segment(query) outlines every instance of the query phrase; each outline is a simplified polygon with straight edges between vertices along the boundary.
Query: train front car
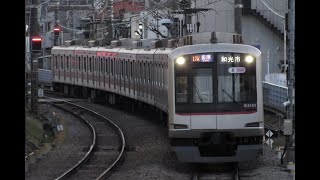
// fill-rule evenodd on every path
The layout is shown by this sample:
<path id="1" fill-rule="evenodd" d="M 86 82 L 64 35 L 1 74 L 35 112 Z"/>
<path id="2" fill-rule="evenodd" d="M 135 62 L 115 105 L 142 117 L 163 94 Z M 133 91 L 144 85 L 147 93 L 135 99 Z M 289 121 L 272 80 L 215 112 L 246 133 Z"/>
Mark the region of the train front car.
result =
<path id="1" fill-rule="evenodd" d="M 261 74 L 261 52 L 254 47 L 240 44 L 236 44 L 219 43 L 217 44 L 204 44 L 185 46 L 174 49 L 169 55 L 169 77 L 173 77 L 169 81 L 168 90 L 169 136 L 171 139 L 171 145 L 176 153 L 178 160 L 183 162 L 208 163 L 238 162 L 252 160 L 256 159 L 262 151 L 262 141 L 264 133 L 264 129 Z"/>

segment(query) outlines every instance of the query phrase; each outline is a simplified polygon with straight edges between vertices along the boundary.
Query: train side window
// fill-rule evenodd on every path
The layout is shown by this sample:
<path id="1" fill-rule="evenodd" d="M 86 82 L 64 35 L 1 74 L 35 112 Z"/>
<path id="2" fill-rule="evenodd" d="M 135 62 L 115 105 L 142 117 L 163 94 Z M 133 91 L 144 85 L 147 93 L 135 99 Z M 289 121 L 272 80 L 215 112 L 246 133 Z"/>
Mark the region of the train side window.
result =
<path id="1" fill-rule="evenodd" d="M 60 64 L 61 64 L 60 68 L 63 69 L 63 56 L 61 54 Z"/>
<path id="2" fill-rule="evenodd" d="M 108 66 L 109 68 L 108 64 L 110 60 L 110 57 L 109 57 L 105 59 L 105 72 L 107 75 L 109 71 Z"/>
<path id="3" fill-rule="evenodd" d="M 103 60 L 101 56 L 100 59 L 100 69 L 99 67 L 101 74 L 102 72 L 102 67 L 103 69 L 102 64 L 102 60 Z"/>
<path id="4" fill-rule="evenodd" d="M 188 75 L 187 68 L 175 68 L 175 85 L 176 103 L 188 103 Z"/>
<path id="5" fill-rule="evenodd" d="M 83 56 L 81 56 L 80 63 L 80 71 L 83 71 Z"/>
<path id="6" fill-rule="evenodd" d="M 154 65 L 153 78 L 154 76 L 154 84 L 156 87 L 157 83 L 157 71 L 158 65 L 156 62 Z"/>
<path id="7" fill-rule="evenodd" d="M 97 62 L 99 58 L 100 57 L 92 57 L 92 59 L 91 64 L 92 62 L 91 67 L 91 72 L 94 73 L 97 71 L 97 67 L 95 66 L 97 66 Z"/>
<path id="8" fill-rule="evenodd" d="M 150 82 L 150 74 L 149 63 L 147 63 L 146 66 L 146 81 L 148 85 Z"/>
<path id="9" fill-rule="evenodd" d="M 161 64 L 160 62 L 158 71 L 158 75 L 159 79 L 158 77 L 159 84 L 159 87 L 161 87 Z"/>
<path id="10" fill-rule="evenodd" d="M 132 75 L 132 60 L 130 63 L 130 77 L 133 78 Z"/>
<path id="11" fill-rule="evenodd" d="M 114 69 L 114 75 L 117 76 L 118 76 L 118 69 L 119 59 L 116 60 L 115 59 L 113 65 L 114 63 L 113 67 L 114 65 L 113 71 Z"/>
<path id="12" fill-rule="evenodd" d="M 124 67 L 125 69 L 124 64 L 124 60 L 121 60 L 121 77 L 124 77 Z"/>
<path id="13" fill-rule="evenodd" d="M 93 64 L 94 70 L 91 71 L 94 72 L 98 72 L 99 70 L 98 63 L 99 65 L 99 60 L 103 58 L 99 57 L 95 57 L 97 58 L 93 59 Z"/>
<path id="14" fill-rule="evenodd" d="M 159 87 L 162 87 L 162 75 L 161 70 L 162 66 L 163 65 L 159 64 Z"/>
<path id="15" fill-rule="evenodd" d="M 164 82 L 163 80 L 164 84 L 164 88 L 168 89 L 167 88 L 167 76 L 168 66 L 166 62 L 164 65 L 164 80 L 163 78 Z"/>
<path id="16" fill-rule="evenodd" d="M 124 79 L 126 75 L 126 68 L 125 64 L 126 66 L 125 62 L 126 62 L 124 58 L 123 62 L 122 66 L 123 64 L 123 73 L 122 71 L 123 74 Z"/>
<path id="17" fill-rule="evenodd" d="M 121 66 L 120 74 L 122 78 L 124 75 L 124 64 L 123 60 L 119 61 L 122 63 L 120 64 Z"/>
<path id="18" fill-rule="evenodd" d="M 104 60 L 107 58 L 104 57 L 102 58 L 101 59 L 101 73 L 105 73 L 106 69 L 105 70 L 105 65 L 106 61 Z"/>
<path id="19" fill-rule="evenodd" d="M 142 72 L 143 74 L 142 79 L 143 77 L 142 81 L 143 79 L 143 83 L 145 83 L 146 77 L 145 79 L 146 75 L 146 70 L 145 63 L 143 63 L 142 66 L 143 70 L 142 68 L 143 72 Z"/>
<path id="20" fill-rule="evenodd" d="M 80 57 L 77 56 L 78 62 L 78 69 L 80 72 Z"/>
<path id="21" fill-rule="evenodd" d="M 140 61 L 139 63 L 139 80 L 141 83 L 142 79 L 142 65 Z"/>
<path id="22" fill-rule="evenodd" d="M 89 63 L 88 61 L 89 66 L 88 71 L 91 72 L 91 65 L 92 61 L 91 63 L 91 57 L 89 57 Z"/>
<path id="23" fill-rule="evenodd" d="M 128 61 L 125 61 L 125 66 L 126 72 L 125 73 L 125 77 L 128 78 L 129 73 L 128 72 L 129 70 L 128 65 Z"/>
<path id="24" fill-rule="evenodd" d="M 115 60 L 111 60 L 110 73 L 112 76 L 113 74 L 113 61 Z"/>
<path id="25" fill-rule="evenodd" d="M 144 83 L 146 83 L 147 79 L 147 74 L 146 63 L 143 63 L 143 69 L 144 77 L 143 75 Z"/>
<path id="26" fill-rule="evenodd" d="M 67 56 L 66 59 L 66 70 L 70 69 L 69 68 L 69 56 Z"/>
<path id="27" fill-rule="evenodd" d="M 58 55 L 55 55 L 55 69 L 58 69 Z"/>
<path id="28" fill-rule="evenodd" d="M 96 57 L 95 61 L 94 62 L 94 72 L 97 73 L 98 71 L 98 62 L 100 57 Z"/>
<path id="29" fill-rule="evenodd" d="M 87 61 L 86 63 L 86 57 L 84 57 L 83 62 L 84 60 L 83 64 L 84 62 L 84 66 L 83 69 L 85 73 L 86 71 L 86 65 Z"/>

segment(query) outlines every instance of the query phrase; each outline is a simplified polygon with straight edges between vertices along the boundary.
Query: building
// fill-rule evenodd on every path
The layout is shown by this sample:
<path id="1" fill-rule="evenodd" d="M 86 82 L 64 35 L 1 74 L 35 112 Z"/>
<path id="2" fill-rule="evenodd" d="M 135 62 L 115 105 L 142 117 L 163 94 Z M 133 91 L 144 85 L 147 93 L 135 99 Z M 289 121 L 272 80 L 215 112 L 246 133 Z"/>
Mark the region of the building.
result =
<path id="1" fill-rule="evenodd" d="M 288 12 L 288 0 L 237 0 L 219 1 L 197 0 L 192 0 L 194 1 L 186 0 L 190 2 L 190 9 L 195 9 L 199 8 L 210 9 L 196 13 L 186 14 L 185 19 L 181 13 L 179 16 L 178 24 L 182 30 L 183 28 L 184 20 L 186 23 L 186 33 L 196 33 L 197 22 L 200 22 L 199 32 L 207 32 L 211 31 L 224 32 L 229 32 L 242 34 L 243 39 L 243 43 L 255 46 L 262 51 L 263 76 L 269 73 L 279 73 L 283 72 L 285 65 L 283 64 L 286 60 L 284 48 L 284 41 L 288 40 L 284 38 L 285 18 Z"/>

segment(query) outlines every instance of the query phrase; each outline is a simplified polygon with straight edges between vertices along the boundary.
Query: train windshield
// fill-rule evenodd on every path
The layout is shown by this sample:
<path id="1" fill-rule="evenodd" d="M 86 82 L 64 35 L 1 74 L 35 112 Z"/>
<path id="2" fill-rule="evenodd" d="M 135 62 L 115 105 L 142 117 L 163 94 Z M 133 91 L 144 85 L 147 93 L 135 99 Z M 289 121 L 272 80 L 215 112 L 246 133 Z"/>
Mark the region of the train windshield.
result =
<path id="1" fill-rule="evenodd" d="M 247 61 L 245 57 L 249 56 L 245 54 L 229 53 L 207 53 L 203 54 L 190 55 L 185 57 L 187 63 L 183 64 L 175 64 L 175 90 L 176 112 L 229 112 L 252 111 L 256 110 L 257 97 L 256 70 L 256 63 L 253 57 Z"/>
<path id="2" fill-rule="evenodd" d="M 197 68 L 193 69 L 193 91 L 193 103 L 213 103 L 213 89 L 212 82 L 213 84 L 212 77 L 212 68 Z"/>
<path id="3" fill-rule="evenodd" d="M 217 59 L 221 59 L 218 63 L 217 69 L 218 83 L 218 103 L 229 103 L 252 102 L 256 101 L 257 97 L 256 92 L 256 77 L 255 62 L 248 63 L 244 61 L 235 62 L 230 62 L 221 60 L 225 58 L 234 59 L 240 58 L 241 56 L 240 54 L 222 53 L 217 54 Z"/>

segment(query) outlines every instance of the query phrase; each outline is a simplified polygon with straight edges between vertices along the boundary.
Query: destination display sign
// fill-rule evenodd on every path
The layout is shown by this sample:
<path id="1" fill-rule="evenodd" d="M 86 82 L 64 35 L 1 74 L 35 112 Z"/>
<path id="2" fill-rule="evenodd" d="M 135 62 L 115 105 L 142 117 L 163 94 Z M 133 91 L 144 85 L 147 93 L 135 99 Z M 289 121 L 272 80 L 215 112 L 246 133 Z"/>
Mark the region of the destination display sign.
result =
<path id="1" fill-rule="evenodd" d="M 240 54 L 223 53 L 219 53 L 217 57 L 218 57 L 218 60 L 220 64 L 229 64 L 236 63 L 236 64 L 241 62 L 243 61 L 241 56 L 240 55 Z"/>
<path id="2" fill-rule="evenodd" d="M 205 54 L 201 55 L 193 55 L 191 59 L 192 59 L 192 62 L 213 62 L 213 58 L 211 54 Z"/>

